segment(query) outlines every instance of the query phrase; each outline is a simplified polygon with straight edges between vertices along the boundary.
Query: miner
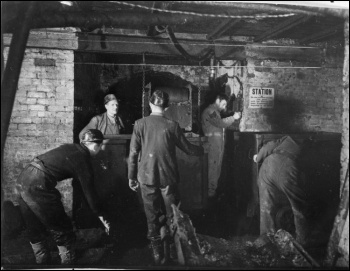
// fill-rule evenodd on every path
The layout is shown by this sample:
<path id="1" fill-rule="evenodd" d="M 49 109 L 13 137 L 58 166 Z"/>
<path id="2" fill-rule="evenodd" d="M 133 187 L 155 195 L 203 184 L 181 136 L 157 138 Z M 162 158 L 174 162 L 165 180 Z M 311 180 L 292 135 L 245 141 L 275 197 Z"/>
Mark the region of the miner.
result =
<path id="1" fill-rule="evenodd" d="M 99 218 L 108 233 L 110 224 L 102 212 L 94 186 L 94 176 L 91 161 L 91 157 L 96 155 L 100 150 L 104 137 L 100 130 L 90 129 L 84 132 L 80 144 L 65 144 L 38 156 L 30 163 L 26 167 L 22 172 L 17 180 L 16 187 L 19 193 L 19 204 L 26 226 L 29 238 L 36 260 L 37 264 L 50 264 L 51 260 L 49 247 L 45 237 L 49 232 L 57 245 L 62 264 L 74 264 L 76 260 L 76 256 L 74 246 L 76 238 L 71 221 L 64 209 L 61 199 L 61 193 L 55 188 L 58 182 L 70 178 L 75 178 L 79 181 L 87 201 L 92 211 Z"/>
<path id="2" fill-rule="evenodd" d="M 192 145 L 185 137 L 178 123 L 165 117 L 164 113 L 169 104 L 169 95 L 165 92 L 157 90 L 151 96 L 149 105 L 152 111 L 151 115 L 135 122 L 134 128 L 130 144 L 129 165 L 128 171 L 129 185 L 132 190 L 137 191 L 140 187 L 148 226 L 148 232 L 147 236 L 151 243 L 155 263 L 159 264 L 163 256 L 160 231 L 161 227 L 169 223 L 173 214 L 171 206 L 173 204 L 177 205 L 178 201 L 178 191 L 177 184 L 179 181 L 179 175 L 176 157 L 176 146 L 187 154 L 199 156 L 204 154 L 204 150 L 202 146 Z M 161 207 L 164 206 L 165 210 Z"/>

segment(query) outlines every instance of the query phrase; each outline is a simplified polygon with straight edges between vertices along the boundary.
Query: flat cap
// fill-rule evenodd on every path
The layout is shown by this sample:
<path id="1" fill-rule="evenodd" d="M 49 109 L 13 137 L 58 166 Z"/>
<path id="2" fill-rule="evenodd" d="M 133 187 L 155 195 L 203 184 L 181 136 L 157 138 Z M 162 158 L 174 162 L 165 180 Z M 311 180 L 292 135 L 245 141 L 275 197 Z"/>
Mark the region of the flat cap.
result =
<path id="1" fill-rule="evenodd" d="M 104 104 L 106 104 L 110 101 L 115 100 L 119 101 L 118 100 L 114 94 L 109 94 L 105 96 L 104 99 Z"/>

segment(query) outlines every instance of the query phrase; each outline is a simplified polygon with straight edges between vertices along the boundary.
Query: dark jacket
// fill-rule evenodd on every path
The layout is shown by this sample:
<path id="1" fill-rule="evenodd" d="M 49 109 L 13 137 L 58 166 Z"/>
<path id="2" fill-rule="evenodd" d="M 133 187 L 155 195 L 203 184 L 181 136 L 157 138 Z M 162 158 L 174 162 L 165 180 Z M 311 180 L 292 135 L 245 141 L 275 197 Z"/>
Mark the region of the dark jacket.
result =
<path id="1" fill-rule="evenodd" d="M 92 118 L 90 122 L 85 126 L 79 134 L 79 139 L 81 140 L 83 135 L 86 130 L 91 129 L 97 129 L 101 131 L 104 135 L 106 134 L 108 119 L 107 112 L 104 113 L 99 115 L 98 115 Z M 117 115 L 116 120 L 118 124 L 118 130 L 117 134 L 121 134 L 123 133 L 124 125 L 119 115 L 118 117 Z"/>
<path id="2" fill-rule="evenodd" d="M 131 138 L 129 160 L 128 175 L 129 179 L 138 179 L 139 183 L 150 185 L 158 185 L 165 186 L 179 182 L 179 176 L 176 157 L 176 146 L 189 155 L 202 155 L 204 152 L 203 147 L 199 146 L 193 145 L 186 139 L 178 123 L 166 118 L 161 114 L 153 113 L 151 115 L 135 122 L 133 133 Z"/>
<path id="3" fill-rule="evenodd" d="M 265 158 L 274 153 L 277 154 L 277 153 L 283 155 L 287 156 L 293 160 L 296 160 L 300 154 L 301 150 L 300 146 L 289 136 L 285 136 L 275 141 L 271 141 L 265 144 L 260 150 L 257 155 L 257 163 L 262 162 Z"/>
<path id="4" fill-rule="evenodd" d="M 94 184 L 94 174 L 92 165 L 90 161 L 90 154 L 88 150 L 84 145 L 74 144 L 65 144 L 36 157 L 33 164 L 37 168 L 46 173 L 46 178 L 41 180 L 37 180 L 34 182 L 42 182 L 42 187 L 49 190 L 55 187 L 58 182 L 70 178 L 74 178 L 79 180 L 87 201 L 92 211 L 97 215 L 101 215 L 101 211 Z M 22 190 L 29 190 L 31 185 L 26 177 L 17 179 L 18 184 Z M 32 185 L 37 185 L 37 183 Z"/>

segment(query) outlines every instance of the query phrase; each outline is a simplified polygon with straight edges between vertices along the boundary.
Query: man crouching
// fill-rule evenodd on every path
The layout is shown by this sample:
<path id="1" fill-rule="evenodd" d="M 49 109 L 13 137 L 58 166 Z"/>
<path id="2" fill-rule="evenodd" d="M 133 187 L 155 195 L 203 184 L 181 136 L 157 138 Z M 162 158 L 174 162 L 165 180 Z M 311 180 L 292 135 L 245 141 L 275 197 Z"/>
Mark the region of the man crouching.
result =
<path id="1" fill-rule="evenodd" d="M 74 264 L 76 259 L 74 246 L 76 238 L 71 221 L 64 209 L 61 199 L 61 193 L 55 188 L 58 182 L 70 178 L 74 178 L 79 179 L 83 191 L 91 209 L 99 218 L 108 233 L 109 229 L 109 223 L 104 217 L 100 208 L 97 195 L 94 186 L 94 176 L 90 158 L 99 152 L 104 138 L 102 133 L 99 130 L 91 129 L 85 132 L 80 144 L 65 144 L 36 157 L 22 172 L 17 181 L 17 189 L 20 195 L 19 204 L 28 232 L 29 238 L 36 260 L 37 264 L 51 264 L 51 256 L 44 232 L 49 231 L 57 245 L 61 259 L 61 264 Z"/>

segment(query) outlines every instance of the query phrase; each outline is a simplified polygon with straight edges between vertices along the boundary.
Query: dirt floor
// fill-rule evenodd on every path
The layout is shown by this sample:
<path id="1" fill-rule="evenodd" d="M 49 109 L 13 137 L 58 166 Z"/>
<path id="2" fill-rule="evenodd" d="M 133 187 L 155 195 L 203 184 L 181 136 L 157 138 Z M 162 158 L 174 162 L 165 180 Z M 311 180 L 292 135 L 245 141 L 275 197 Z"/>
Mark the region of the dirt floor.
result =
<path id="1" fill-rule="evenodd" d="M 201 267 L 211 269 L 284 269 L 300 267 L 313 268 L 305 259 L 285 246 L 274 242 L 274 238 L 264 240 L 258 244 L 256 240 L 259 236 L 259 223 L 257 217 L 249 218 L 244 214 L 219 204 L 204 210 L 188 213 L 195 228 L 201 253 L 205 260 Z M 152 252 L 146 237 L 147 230 L 146 221 L 143 213 L 138 213 L 134 216 L 125 217 L 126 221 L 120 220 L 115 222 L 110 236 L 106 236 L 101 228 L 87 229 L 81 229 L 77 230 L 78 242 L 78 263 L 73 267 L 92 268 L 119 268 L 131 269 L 135 268 L 148 269 L 172 269 L 181 268 L 177 262 L 175 246 L 171 245 L 171 262 L 165 266 L 154 266 L 152 256 Z M 35 268 L 35 261 L 25 230 L 19 236 L 5 237 L 2 243 L 2 269 Z M 307 251 L 321 266 L 324 257 L 326 248 L 326 244 L 315 249 Z M 50 244 L 52 251 L 53 264 L 47 268 L 59 267 L 59 256 L 55 245 L 49 237 Z M 182 266 L 187 270 L 190 266 Z"/>

